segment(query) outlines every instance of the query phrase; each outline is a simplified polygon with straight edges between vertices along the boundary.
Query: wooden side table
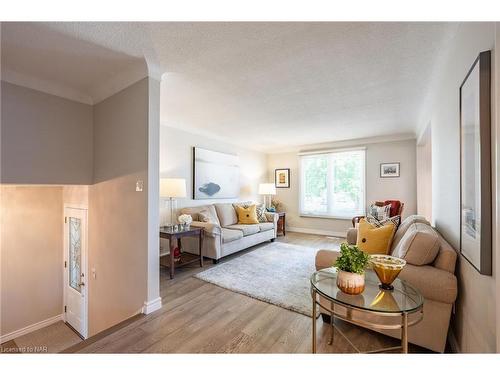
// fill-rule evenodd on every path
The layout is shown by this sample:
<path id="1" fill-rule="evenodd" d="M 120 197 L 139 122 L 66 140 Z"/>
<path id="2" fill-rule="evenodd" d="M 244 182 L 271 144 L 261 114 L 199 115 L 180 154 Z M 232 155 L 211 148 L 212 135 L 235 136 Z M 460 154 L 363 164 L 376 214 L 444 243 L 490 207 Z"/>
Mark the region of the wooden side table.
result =
<path id="1" fill-rule="evenodd" d="M 284 237 L 286 234 L 286 213 L 284 212 L 276 212 L 279 216 L 277 224 L 278 228 L 278 233 L 281 231 Z"/>
<path id="2" fill-rule="evenodd" d="M 160 227 L 160 238 L 169 240 L 169 244 L 170 252 L 169 250 L 170 260 L 169 265 L 170 275 L 170 279 L 174 278 L 175 269 L 176 265 L 178 267 L 193 263 L 199 261 L 200 263 L 200 267 L 203 267 L 203 252 L 202 254 L 204 232 L 202 228 L 196 227 L 190 227 L 190 229 L 184 230 L 174 231 L 168 227 Z M 177 245 L 181 250 L 181 237 L 199 237 L 199 257 L 193 259 L 188 261 L 181 261 L 176 264 L 174 258 L 174 251 Z M 168 255 L 167 254 L 160 254 L 160 256 Z"/>

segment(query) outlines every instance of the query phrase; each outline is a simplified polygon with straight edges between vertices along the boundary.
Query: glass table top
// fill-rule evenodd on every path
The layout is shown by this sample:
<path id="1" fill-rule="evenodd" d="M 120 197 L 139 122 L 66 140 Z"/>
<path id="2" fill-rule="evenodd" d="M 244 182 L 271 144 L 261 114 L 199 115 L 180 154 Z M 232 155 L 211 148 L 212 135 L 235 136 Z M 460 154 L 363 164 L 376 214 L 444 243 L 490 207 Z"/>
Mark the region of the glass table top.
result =
<path id="1" fill-rule="evenodd" d="M 421 308 L 424 300 L 421 294 L 414 288 L 406 282 L 398 278 L 393 282 L 394 290 L 390 291 L 379 288 L 380 282 L 372 269 L 365 272 L 365 289 L 363 293 L 359 295 L 350 295 L 343 292 L 337 287 L 337 271 L 335 267 L 331 267 L 317 271 L 311 276 L 311 287 L 318 293 L 326 298 L 345 305 L 364 310 L 386 313 L 395 313 L 412 312 Z"/>

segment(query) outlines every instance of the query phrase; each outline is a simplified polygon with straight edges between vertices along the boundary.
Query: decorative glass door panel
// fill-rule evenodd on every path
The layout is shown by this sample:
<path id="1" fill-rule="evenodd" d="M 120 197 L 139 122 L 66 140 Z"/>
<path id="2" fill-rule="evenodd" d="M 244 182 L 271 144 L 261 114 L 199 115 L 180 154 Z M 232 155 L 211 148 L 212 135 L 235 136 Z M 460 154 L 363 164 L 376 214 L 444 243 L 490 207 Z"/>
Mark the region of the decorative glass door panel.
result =
<path id="1" fill-rule="evenodd" d="M 82 243 L 81 238 L 81 218 L 69 217 L 69 252 L 68 256 L 69 262 L 69 286 L 77 291 L 81 294 L 80 274 L 81 276 L 81 247 Z"/>

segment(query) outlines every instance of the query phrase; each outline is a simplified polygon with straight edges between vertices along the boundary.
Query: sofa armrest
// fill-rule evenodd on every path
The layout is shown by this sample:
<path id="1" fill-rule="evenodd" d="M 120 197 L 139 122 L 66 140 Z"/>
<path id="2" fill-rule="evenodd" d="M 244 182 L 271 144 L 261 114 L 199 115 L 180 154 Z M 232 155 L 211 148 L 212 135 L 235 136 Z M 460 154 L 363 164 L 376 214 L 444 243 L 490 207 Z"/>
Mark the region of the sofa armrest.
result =
<path id="1" fill-rule="evenodd" d="M 319 250 L 316 254 L 315 260 L 316 270 L 324 269 L 325 268 L 332 267 L 334 263 L 338 256 L 340 256 L 340 252 L 335 250 Z"/>
<path id="2" fill-rule="evenodd" d="M 425 299 L 427 299 L 450 304 L 454 303 L 457 297 L 457 279 L 454 274 L 429 265 L 423 266 L 416 266 L 407 264 L 400 273 L 399 277 L 409 283 L 421 293 Z"/>
<path id="3" fill-rule="evenodd" d="M 192 226 L 197 227 L 203 228 L 205 235 L 212 237 L 220 236 L 221 234 L 221 228 L 218 224 L 214 223 L 195 221 L 194 220 L 191 224 Z"/>
<path id="4" fill-rule="evenodd" d="M 267 219 L 269 222 L 273 222 L 276 227 L 279 217 L 279 215 L 277 213 L 271 212 L 265 212 L 265 215 Z"/>
<path id="5" fill-rule="evenodd" d="M 347 241 L 347 243 L 351 245 L 355 245 L 357 242 L 357 235 L 358 229 L 356 228 L 351 228 L 349 229 L 348 229 L 346 237 Z"/>

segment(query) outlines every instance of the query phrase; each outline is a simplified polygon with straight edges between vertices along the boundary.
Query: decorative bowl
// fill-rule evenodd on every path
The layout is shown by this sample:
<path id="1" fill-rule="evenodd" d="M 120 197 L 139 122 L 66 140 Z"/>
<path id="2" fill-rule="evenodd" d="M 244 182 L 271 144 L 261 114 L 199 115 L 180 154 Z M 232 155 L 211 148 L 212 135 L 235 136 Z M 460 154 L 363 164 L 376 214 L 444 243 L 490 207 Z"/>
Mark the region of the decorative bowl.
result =
<path id="1" fill-rule="evenodd" d="M 406 264 L 405 260 L 395 257 L 387 255 L 372 255 L 370 258 L 370 262 L 377 276 L 381 283 L 380 288 L 387 290 L 392 290 L 395 288 L 390 284 L 392 284 Z"/>

